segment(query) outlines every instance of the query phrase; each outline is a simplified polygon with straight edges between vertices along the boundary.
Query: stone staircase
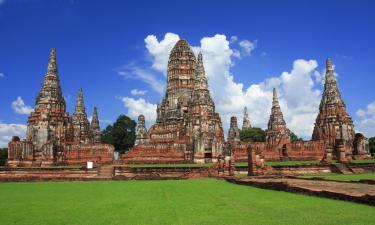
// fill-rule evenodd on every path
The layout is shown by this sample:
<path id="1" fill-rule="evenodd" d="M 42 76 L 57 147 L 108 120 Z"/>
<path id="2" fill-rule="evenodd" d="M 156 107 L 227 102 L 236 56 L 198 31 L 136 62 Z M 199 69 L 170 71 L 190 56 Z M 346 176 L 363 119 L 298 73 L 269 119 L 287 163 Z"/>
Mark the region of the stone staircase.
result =
<path id="1" fill-rule="evenodd" d="M 343 163 L 337 163 L 333 165 L 335 166 L 335 167 L 339 173 L 344 174 L 353 174 L 353 171 L 347 164 Z"/>
<path id="2" fill-rule="evenodd" d="M 112 165 L 102 165 L 99 170 L 99 172 L 98 177 L 101 178 L 112 178 L 114 175 L 114 166 Z"/>

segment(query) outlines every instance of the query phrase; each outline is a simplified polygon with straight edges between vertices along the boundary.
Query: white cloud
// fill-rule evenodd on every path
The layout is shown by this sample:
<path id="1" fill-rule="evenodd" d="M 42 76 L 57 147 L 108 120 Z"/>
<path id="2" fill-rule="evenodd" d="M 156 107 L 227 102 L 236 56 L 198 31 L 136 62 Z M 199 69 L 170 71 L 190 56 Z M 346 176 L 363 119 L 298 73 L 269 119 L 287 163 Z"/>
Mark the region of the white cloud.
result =
<path id="1" fill-rule="evenodd" d="M 25 105 L 25 104 L 21 96 L 20 96 L 15 100 L 13 101 L 11 105 L 15 113 L 20 114 L 30 114 L 34 109 L 32 107 Z"/>
<path id="2" fill-rule="evenodd" d="M 257 42 L 251 42 L 250 40 L 246 40 L 246 39 L 241 41 L 240 40 L 239 45 L 243 51 L 245 55 L 250 55 L 251 53 L 255 48 L 255 43 Z"/>
<path id="3" fill-rule="evenodd" d="M 145 95 L 147 92 L 147 90 L 132 89 L 131 92 L 131 94 L 135 96 L 138 95 Z"/>
<path id="4" fill-rule="evenodd" d="M 8 124 L 0 123 L 0 148 L 7 147 L 9 141 L 11 141 L 13 135 L 14 136 L 19 136 L 21 139 L 25 137 L 27 126 L 23 124 Z"/>
<path id="5" fill-rule="evenodd" d="M 371 137 L 375 136 L 375 101 L 367 105 L 366 109 L 361 109 L 357 110 L 356 115 L 358 116 L 358 120 L 355 121 L 356 128 L 359 132 L 363 132 L 366 136 Z"/>
<path id="6" fill-rule="evenodd" d="M 146 123 L 149 128 L 155 121 L 156 119 L 156 110 L 157 106 L 158 105 L 147 102 L 145 99 L 141 98 L 137 99 L 126 97 L 122 97 L 121 100 L 126 108 L 128 109 L 128 111 L 127 115 L 133 119 L 137 121 L 138 116 L 142 114 L 143 115 L 145 116 Z"/>
<path id="7" fill-rule="evenodd" d="M 168 59 L 169 54 L 173 47 L 177 42 L 180 38 L 177 34 L 170 33 L 166 33 L 164 37 L 164 39 L 159 42 L 155 35 L 149 35 L 145 38 L 144 42 L 145 40 L 146 47 L 153 60 L 153 63 L 152 68 L 153 68 L 161 72 L 166 76 Z"/>
<path id="8" fill-rule="evenodd" d="M 0 78 L 4 78 L 5 76 L 5 74 L 4 73 L 0 73 Z M 0 0 L 0 1 L 1 1 L 2 0 Z M 1 4 L 1 3 L 0 2 L 0 4 Z"/>
<path id="9" fill-rule="evenodd" d="M 132 64 L 130 64 L 122 68 L 122 70 L 118 71 L 118 74 L 126 78 L 131 79 L 137 79 L 141 80 L 146 83 L 156 92 L 160 94 L 164 93 L 165 83 L 165 81 L 159 79 L 150 71 L 149 70 L 140 68 Z"/>
<path id="10" fill-rule="evenodd" d="M 272 87 L 278 88 L 280 98 L 280 102 L 283 113 L 289 128 L 298 135 L 308 139 L 311 135 L 320 100 L 321 86 L 316 84 L 317 69 L 318 63 L 314 60 L 309 60 L 299 59 L 294 61 L 291 71 L 282 72 L 279 76 L 270 77 L 262 82 L 254 84 L 246 85 L 242 83 L 236 82 L 234 77 L 231 73 L 231 68 L 234 64 L 233 60 L 240 57 L 238 50 L 232 47 L 239 38 L 232 37 L 229 41 L 226 36 L 221 34 L 217 34 L 212 37 L 203 37 L 200 42 L 200 46 L 191 46 L 194 52 L 202 51 L 205 69 L 209 80 L 210 89 L 216 105 L 216 110 L 220 113 L 225 132 L 228 128 L 231 115 L 238 116 L 239 126 L 241 126 L 243 109 L 246 105 L 249 111 L 251 123 L 255 126 L 266 128 L 270 112 L 272 97 Z M 152 59 L 152 67 L 156 70 L 166 73 L 169 53 L 178 38 L 177 34 L 167 33 L 162 40 L 158 41 L 154 35 L 149 35 L 145 40 L 146 46 Z M 136 100 L 132 98 L 123 97 L 122 100 L 128 109 L 128 114 L 136 119 L 139 114 L 149 114 L 149 116 L 145 115 L 147 120 L 152 123 L 155 121 L 156 113 L 156 105 L 148 102 L 142 98 Z M 250 54 L 255 47 L 255 43 L 243 39 L 242 44 L 242 52 L 246 51 Z M 154 91 L 155 87 L 149 82 Z"/>

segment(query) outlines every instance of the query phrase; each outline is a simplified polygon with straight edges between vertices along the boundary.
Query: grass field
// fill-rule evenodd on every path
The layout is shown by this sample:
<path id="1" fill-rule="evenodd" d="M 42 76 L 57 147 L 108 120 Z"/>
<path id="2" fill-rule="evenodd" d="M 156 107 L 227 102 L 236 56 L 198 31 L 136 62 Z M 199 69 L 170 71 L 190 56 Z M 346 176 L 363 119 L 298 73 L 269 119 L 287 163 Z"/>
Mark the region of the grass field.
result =
<path id="1" fill-rule="evenodd" d="M 366 174 L 351 174 L 347 175 L 339 174 L 332 174 L 324 175 L 326 174 L 308 175 L 304 175 L 301 177 L 305 178 L 309 178 L 316 177 L 322 178 L 327 180 L 331 180 L 348 181 L 358 181 L 364 179 L 371 180 L 375 180 L 375 173 L 370 173 Z"/>
<path id="2" fill-rule="evenodd" d="M 259 189 L 251 187 L 238 185 L 211 179 L 201 179 L 197 180 L 155 181 L 119 181 L 97 182 L 56 182 L 34 183 L 0 183 L 0 224 L 137 224 L 278 224 L 373 224 L 375 220 L 375 208 L 364 205 L 296 194 Z"/>

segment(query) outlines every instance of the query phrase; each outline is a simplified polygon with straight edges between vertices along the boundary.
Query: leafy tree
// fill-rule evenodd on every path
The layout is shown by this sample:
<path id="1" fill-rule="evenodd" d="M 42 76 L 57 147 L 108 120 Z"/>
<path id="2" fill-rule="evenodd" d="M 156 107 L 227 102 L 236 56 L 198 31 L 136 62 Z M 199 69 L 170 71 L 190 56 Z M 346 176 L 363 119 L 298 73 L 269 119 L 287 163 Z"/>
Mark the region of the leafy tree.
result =
<path id="1" fill-rule="evenodd" d="M 369 137 L 369 148 L 371 153 L 374 154 L 375 154 L 375 137 L 371 137 L 370 139 Z"/>
<path id="2" fill-rule="evenodd" d="M 294 134 L 292 131 L 290 135 L 291 141 L 292 142 L 303 141 L 303 139 L 299 137 L 295 134 Z"/>
<path id="3" fill-rule="evenodd" d="M 107 126 L 102 132 L 102 142 L 114 145 L 116 151 L 123 153 L 128 150 L 132 147 L 134 146 L 135 138 L 135 134 L 136 122 L 128 117 L 124 115 L 120 115 L 117 119 L 116 122 L 111 125 Z"/>
<path id="4" fill-rule="evenodd" d="M 244 142 L 261 142 L 265 141 L 265 131 L 260 128 L 254 127 L 253 128 L 245 129 L 240 131 L 240 140 Z"/>
<path id="5" fill-rule="evenodd" d="M 4 166 L 6 162 L 8 154 L 8 149 L 6 148 L 0 148 L 0 166 Z"/>

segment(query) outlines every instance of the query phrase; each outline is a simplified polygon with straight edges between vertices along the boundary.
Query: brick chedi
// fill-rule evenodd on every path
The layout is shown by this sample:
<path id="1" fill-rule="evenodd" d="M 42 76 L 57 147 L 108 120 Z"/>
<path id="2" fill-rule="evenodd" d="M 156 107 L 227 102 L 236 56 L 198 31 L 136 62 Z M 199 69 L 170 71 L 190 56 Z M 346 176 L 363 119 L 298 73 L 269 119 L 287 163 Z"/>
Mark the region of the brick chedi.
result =
<path id="1" fill-rule="evenodd" d="M 145 123 L 145 119 L 144 115 L 139 115 L 138 120 L 136 131 L 136 136 L 135 145 L 137 145 L 145 143 L 148 141 L 148 137 L 147 130 Z"/>
<path id="2" fill-rule="evenodd" d="M 252 128 L 251 127 L 251 125 L 247 109 L 247 107 L 244 107 L 244 112 L 243 119 L 242 128 L 240 129 L 244 130 Z"/>
<path id="3" fill-rule="evenodd" d="M 125 161 L 130 162 L 156 163 L 161 162 L 201 162 L 213 159 L 221 153 L 224 140 L 222 127 L 219 115 L 215 111 L 215 106 L 211 98 L 208 87 L 207 79 L 205 75 L 202 56 L 200 53 L 197 60 L 189 44 L 185 40 L 180 39 L 173 48 L 170 54 L 168 62 L 167 81 L 166 93 L 162 100 L 157 106 L 157 114 L 156 123 L 149 129 L 148 134 L 149 140 L 142 144 L 137 145 L 124 156 Z"/>
<path id="4" fill-rule="evenodd" d="M 319 113 L 316 119 L 315 125 L 312 136 L 312 140 L 324 140 L 328 149 L 332 149 L 333 158 L 339 158 L 344 156 L 347 160 L 351 159 L 354 149 L 354 142 L 357 149 L 364 149 L 364 150 L 355 152 L 365 157 L 369 155 L 368 148 L 359 146 L 358 143 L 366 143 L 364 142 L 355 140 L 356 135 L 352 119 L 346 110 L 346 106 L 341 96 L 334 73 L 333 66 L 329 57 L 326 61 L 326 70 L 324 90 L 319 108 Z M 357 135 L 357 138 L 363 139 L 361 135 Z"/>
<path id="5" fill-rule="evenodd" d="M 90 126 L 92 138 L 92 143 L 101 143 L 101 139 L 100 126 L 98 114 L 96 106 L 95 108 L 94 106 L 93 113 L 91 124 Z"/>
<path id="6" fill-rule="evenodd" d="M 215 112 L 215 105 L 212 99 L 209 91 L 208 82 L 205 73 L 203 62 L 203 57 L 200 52 L 198 55 L 198 60 L 194 75 L 194 86 L 191 98 L 190 99 L 188 107 L 187 122 L 188 120 L 187 135 L 189 136 L 193 143 L 194 158 L 193 161 L 199 163 L 203 163 L 207 160 L 218 157 L 222 152 L 222 147 L 224 143 L 224 136 L 221 121 L 219 114 Z"/>
<path id="7" fill-rule="evenodd" d="M 26 138 L 23 142 L 15 136 L 8 146 L 8 164 L 13 166 L 30 164 L 41 165 L 56 163 L 70 164 L 73 163 L 83 163 L 87 161 L 104 162 L 109 162 L 113 160 L 113 153 L 114 149 L 112 145 L 102 144 L 92 144 L 91 132 L 84 106 L 82 90 L 80 90 L 74 114 L 72 118 L 66 111 L 66 103 L 62 94 L 59 78 L 56 60 L 56 50 L 52 49 L 50 55 L 47 70 L 42 87 L 36 99 L 34 111 L 29 115 Z"/>
<path id="8" fill-rule="evenodd" d="M 228 142 L 239 141 L 240 141 L 240 131 L 238 127 L 237 121 L 237 117 L 233 116 L 232 116 L 230 120 L 230 127 L 228 131 L 228 135 L 227 138 Z"/>
<path id="9" fill-rule="evenodd" d="M 83 92 L 82 88 L 80 88 L 78 94 L 76 102 L 75 110 L 73 115 L 72 120 L 74 132 L 74 141 L 78 143 L 88 143 L 92 141 L 92 135 L 91 133 L 89 120 L 88 120 L 84 104 L 83 96 Z"/>
<path id="10" fill-rule="evenodd" d="M 274 87 L 273 92 L 273 98 L 272 103 L 271 114 L 268 122 L 268 126 L 266 132 L 266 140 L 267 144 L 275 146 L 278 145 L 288 143 L 290 142 L 290 132 L 286 125 L 279 103 L 277 93 L 277 91 Z"/>

